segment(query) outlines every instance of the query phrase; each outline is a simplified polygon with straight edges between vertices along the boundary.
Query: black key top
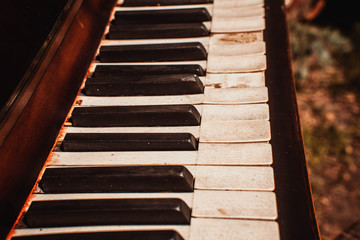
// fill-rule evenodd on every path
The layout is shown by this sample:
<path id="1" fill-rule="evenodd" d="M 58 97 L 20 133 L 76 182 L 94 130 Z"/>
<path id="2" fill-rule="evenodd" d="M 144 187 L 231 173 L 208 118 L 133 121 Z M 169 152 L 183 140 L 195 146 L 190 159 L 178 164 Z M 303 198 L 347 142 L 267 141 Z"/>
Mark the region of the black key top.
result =
<path id="1" fill-rule="evenodd" d="M 72 233 L 62 234 L 64 233 L 56 234 L 47 234 L 28 236 L 24 236 L 12 237 L 12 239 L 17 240 L 105 240 L 135 240 L 133 239 L 140 240 L 183 240 L 180 234 L 175 231 L 171 230 L 157 230 L 153 231 L 131 231 L 99 232 L 77 233 Z"/>
<path id="2" fill-rule="evenodd" d="M 193 135 L 189 133 L 67 133 L 62 144 L 62 150 L 67 151 L 170 151 L 193 150 L 197 150 L 197 141 Z"/>
<path id="3" fill-rule="evenodd" d="M 191 74 L 173 74 L 171 75 L 151 75 L 137 76 L 99 77 L 89 77 L 85 83 L 85 94 L 89 96 L 144 96 L 167 95 L 197 94 L 204 93 L 204 87 L 202 82 L 197 75 Z"/>
<path id="4" fill-rule="evenodd" d="M 176 5 L 183 5 L 200 4 L 204 4 L 211 3 L 214 1 L 212 0 L 125 0 L 122 6 L 127 6 L 125 7 L 132 6 L 157 6 Z"/>
<path id="5" fill-rule="evenodd" d="M 178 61 L 207 60 L 207 53 L 205 49 L 201 43 L 197 42 L 190 42 L 188 43 L 182 43 L 160 44 L 138 45 L 130 45 L 108 46 L 101 46 L 100 50 L 99 59 L 102 62 L 133 62 L 176 61 Z"/>
<path id="6" fill-rule="evenodd" d="M 193 192 L 194 176 L 183 166 L 123 166 L 121 167 L 87 167 L 65 168 L 47 168 L 38 186 L 46 193 L 82 193 L 115 192 Z"/>
<path id="7" fill-rule="evenodd" d="M 97 65 L 94 72 L 93 77 L 102 77 L 125 76 L 136 76 L 157 75 L 180 74 L 194 74 L 198 76 L 205 76 L 205 71 L 200 65 L 194 64 L 188 64 L 184 65 Z"/>
<path id="8" fill-rule="evenodd" d="M 202 23 L 174 23 L 172 24 L 164 24 L 130 25 L 111 25 L 108 33 L 107 38 L 112 39 L 148 39 L 171 38 L 177 38 L 200 37 L 209 36 L 209 32 L 206 26 Z"/>
<path id="9" fill-rule="evenodd" d="M 190 220 L 190 209 L 182 200 L 178 199 L 98 199 L 94 200 L 66 200 L 44 201 L 38 201 L 32 202 L 28 211 L 24 217 L 24 223 L 29 227 L 52 227 L 75 226 L 111 225 L 147 224 L 189 224 Z"/>
<path id="10" fill-rule="evenodd" d="M 189 8 L 187 9 L 180 9 L 158 10 L 149 10 L 127 11 L 119 11 L 115 12 L 115 16 L 113 24 L 117 25 L 122 24 L 143 24 L 166 23 L 186 23 L 199 22 L 210 21 L 211 17 L 209 13 L 206 8 Z"/>
<path id="11" fill-rule="evenodd" d="M 193 105 L 185 104 L 183 105 L 160 105 L 138 106 L 112 106 L 90 107 L 75 107 L 72 113 L 72 124 L 76 127 L 125 127 L 148 126 L 193 126 L 200 125 L 200 114 Z"/>

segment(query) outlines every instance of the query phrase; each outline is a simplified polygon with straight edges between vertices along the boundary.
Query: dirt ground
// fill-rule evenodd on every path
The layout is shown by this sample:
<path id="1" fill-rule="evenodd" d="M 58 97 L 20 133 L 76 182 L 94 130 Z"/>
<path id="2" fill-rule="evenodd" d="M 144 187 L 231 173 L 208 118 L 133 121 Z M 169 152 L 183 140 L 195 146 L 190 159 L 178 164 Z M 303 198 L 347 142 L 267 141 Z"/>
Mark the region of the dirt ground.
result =
<path id="1" fill-rule="evenodd" d="M 360 164 L 358 160 L 360 159 L 360 143 L 358 139 L 351 139 L 351 128 L 356 127 L 359 113 L 359 107 L 356 94 L 349 92 L 345 92 L 333 97 L 326 86 L 320 86 L 323 79 L 327 79 L 323 72 L 319 73 L 314 72 L 309 77 L 312 81 L 304 87 L 298 94 L 298 98 L 301 121 L 304 134 L 305 144 L 309 166 L 309 172 L 311 181 L 316 213 L 321 234 L 323 240 L 334 239 L 352 225 L 360 220 L 360 177 Z"/>
<path id="2" fill-rule="evenodd" d="M 300 18 L 289 18 L 290 37 L 293 56 L 293 65 L 297 87 L 297 94 L 302 128 L 316 213 L 322 240 L 350 240 L 360 239 L 360 117 L 360 21 L 352 18 L 346 31 L 342 31 L 341 26 L 333 23 L 337 16 L 333 16 L 330 23 L 324 18 L 319 21 L 304 21 Z"/>

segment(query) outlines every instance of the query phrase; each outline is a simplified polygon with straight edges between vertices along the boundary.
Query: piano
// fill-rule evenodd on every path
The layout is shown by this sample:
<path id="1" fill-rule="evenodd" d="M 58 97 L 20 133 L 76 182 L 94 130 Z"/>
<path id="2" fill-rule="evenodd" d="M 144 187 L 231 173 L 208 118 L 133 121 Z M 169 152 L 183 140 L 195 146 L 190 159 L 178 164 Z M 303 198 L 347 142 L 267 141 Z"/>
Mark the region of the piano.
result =
<path id="1" fill-rule="evenodd" d="M 320 239 L 309 183 L 296 99 L 296 93 L 292 72 L 285 7 L 283 0 L 130 0 L 108 1 L 92 0 L 66 0 L 59 3 L 48 28 L 42 36 L 43 43 L 37 45 L 33 60 L 23 66 L 19 82 L 10 93 L 1 113 L 0 138 L 0 239 L 260 239 Z M 32 10 L 41 13 L 55 7 L 44 2 Z M 32 4 L 24 0 L 19 5 L 31 10 Z"/>

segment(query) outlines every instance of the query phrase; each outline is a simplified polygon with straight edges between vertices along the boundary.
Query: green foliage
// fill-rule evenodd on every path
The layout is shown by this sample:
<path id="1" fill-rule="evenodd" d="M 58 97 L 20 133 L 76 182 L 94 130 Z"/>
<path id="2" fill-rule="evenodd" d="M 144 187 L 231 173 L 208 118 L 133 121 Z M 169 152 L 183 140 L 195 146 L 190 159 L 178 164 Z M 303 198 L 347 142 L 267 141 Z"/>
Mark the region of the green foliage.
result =
<path id="1" fill-rule="evenodd" d="M 345 54 L 350 53 L 353 48 L 350 39 L 341 34 L 339 30 L 328 28 L 322 28 L 304 23 L 289 21 L 290 35 L 290 41 L 292 50 L 293 60 L 297 65 L 295 69 L 295 74 L 297 81 L 302 81 L 307 78 L 310 70 L 315 69 L 323 68 L 337 64 L 337 61 L 342 58 Z M 310 58 L 313 61 L 309 61 Z"/>
<path id="2" fill-rule="evenodd" d="M 351 154 L 348 150 L 349 141 L 351 137 L 348 132 L 341 131 L 340 132 L 336 126 L 328 126 L 322 125 L 312 128 L 307 128 L 303 129 L 304 142 L 307 147 L 305 152 L 310 160 L 309 163 L 312 169 L 319 171 L 321 170 L 323 164 L 326 164 L 326 160 L 331 158 L 335 158 L 339 163 L 346 165 L 351 161 Z"/>

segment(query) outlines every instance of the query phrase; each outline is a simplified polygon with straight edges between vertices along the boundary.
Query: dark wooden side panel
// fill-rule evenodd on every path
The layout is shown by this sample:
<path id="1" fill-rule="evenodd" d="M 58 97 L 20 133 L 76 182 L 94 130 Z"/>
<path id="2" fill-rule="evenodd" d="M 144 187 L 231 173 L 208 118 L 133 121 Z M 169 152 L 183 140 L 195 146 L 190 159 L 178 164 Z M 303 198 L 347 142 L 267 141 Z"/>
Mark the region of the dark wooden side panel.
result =
<path id="1" fill-rule="evenodd" d="M 295 240 L 293 239 L 305 240 L 320 239 L 313 204 L 307 169 L 302 136 L 299 120 L 299 116 L 296 95 L 295 85 L 292 71 L 288 31 L 283 0 L 265 0 L 266 8 L 266 24 L 265 39 L 267 46 L 268 67 L 266 72 L 267 86 L 269 90 L 269 99 L 271 130 L 273 151 L 275 180 L 275 190 L 277 198 L 278 210 L 278 220 L 280 228 L 281 240 Z"/>
<path id="2" fill-rule="evenodd" d="M 0 239 L 5 239 L 11 229 L 36 181 L 39 173 L 54 143 L 58 133 L 66 117 L 88 68 L 92 60 L 115 1 L 85 0 L 82 5 L 77 15 L 63 41 L 24 110 L 1 147 L 0 153 Z"/>

